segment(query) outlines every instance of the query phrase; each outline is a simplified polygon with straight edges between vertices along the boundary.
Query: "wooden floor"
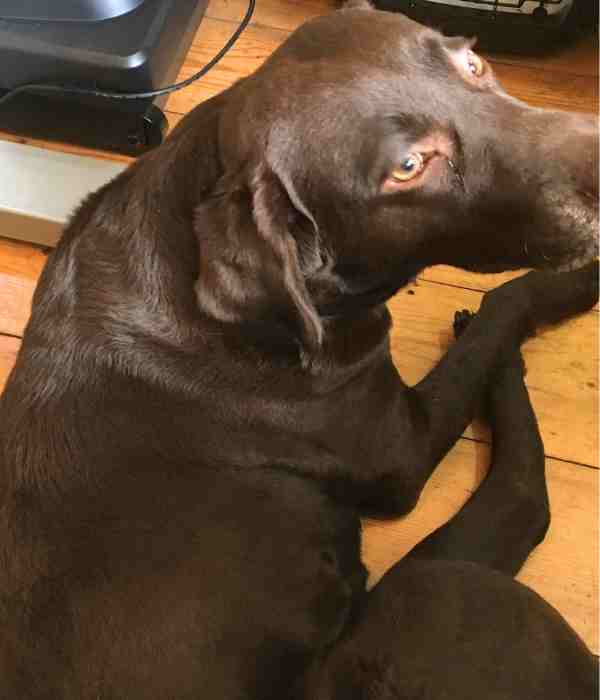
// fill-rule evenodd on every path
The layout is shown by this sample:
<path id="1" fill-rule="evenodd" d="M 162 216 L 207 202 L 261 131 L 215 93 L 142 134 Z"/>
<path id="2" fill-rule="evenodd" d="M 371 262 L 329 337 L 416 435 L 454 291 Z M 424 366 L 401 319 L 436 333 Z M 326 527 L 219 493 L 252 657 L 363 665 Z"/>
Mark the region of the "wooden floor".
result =
<path id="1" fill-rule="evenodd" d="M 525 348 L 529 386 L 545 443 L 553 521 L 549 535 L 527 563 L 520 577 L 559 609 L 592 648 L 598 651 L 598 596 L 597 573 L 598 535 L 598 315 L 596 311 L 531 340 Z M 417 381 L 439 358 L 450 339 L 450 322 L 455 308 L 477 308 L 483 291 L 507 279 L 509 275 L 478 276 L 446 267 L 427 270 L 410 290 L 404 290 L 389 303 L 395 320 L 393 343 L 395 362 L 408 382 Z M 402 520 L 383 524 L 366 523 L 364 553 L 374 581 L 419 539 L 445 520 L 468 498 L 485 472 L 489 455 L 489 436 L 482 426 L 472 426 L 433 476 L 414 514 Z M 507 90 L 534 105 L 586 111 L 598 110 L 598 42 L 592 38 L 549 58 L 490 57 Z M 167 112 L 172 125 L 199 102 L 216 93 L 258 66 L 304 19 L 330 11 L 334 0 L 259 0 L 254 21 L 228 57 L 201 82 L 170 97 Z M 0 388 L 13 362 L 28 315 L 31 295 L 44 261 L 44 254 L 37 248 L 0 239 Z M 245 11 L 246 0 L 212 0 L 181 75 L 185 78 L 202 66 L 224 43 Z M 77 151 L 74 147 L 56 145 L 52 148 Z"/>

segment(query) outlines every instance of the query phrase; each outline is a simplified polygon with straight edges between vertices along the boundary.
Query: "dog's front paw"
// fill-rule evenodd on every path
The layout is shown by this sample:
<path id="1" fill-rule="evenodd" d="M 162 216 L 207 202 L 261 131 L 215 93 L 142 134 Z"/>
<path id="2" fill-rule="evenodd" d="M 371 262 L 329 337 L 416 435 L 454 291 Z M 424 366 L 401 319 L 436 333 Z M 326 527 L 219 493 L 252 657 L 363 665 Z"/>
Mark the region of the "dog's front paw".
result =
<path id="1" fill-rule="evenodd" d="M 466 309 L 455 312 L 453 326 L 454 335 L 455 339 L 460 338 L 477 314 Z"/>

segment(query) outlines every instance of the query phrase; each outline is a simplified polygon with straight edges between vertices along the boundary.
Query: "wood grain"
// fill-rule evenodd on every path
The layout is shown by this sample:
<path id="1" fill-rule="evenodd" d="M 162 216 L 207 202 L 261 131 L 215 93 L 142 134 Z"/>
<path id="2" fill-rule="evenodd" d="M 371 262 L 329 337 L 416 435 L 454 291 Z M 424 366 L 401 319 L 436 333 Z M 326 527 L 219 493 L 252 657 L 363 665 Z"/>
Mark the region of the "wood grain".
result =
<path id="1" fill-rule="evenodd" d="M 547 459 L 546 467 L 552 514 L 552 524 L 546 539 L 533 553 L 519 576 L 519 580 L 529 585 L 559 610 L 593 650 L 598 651 L 598 594 L 597 571 L 598 471 Z M 366 521 L 363 540 L 363 556 L 371 574 L 370 583 L 374 583 L 397 561 L 413 548 L 415 544 L 449 519 L 466 501 L 477 487 L 489 465 L 489 447 L 462 439 L 439 466 L 427 485 L 416 509 L 404 519 L 386 522 Z"/>
<path id="2" fill-rule="evenodd" d="M 0 335 L 0 394 L 2 391 L 9 373 L 13 367 L 20 344 L 20 340 L 16 338 Z"/>
<path id="3" fill-rule="evenodd" d="M 169 132 L 174 129 L 177 125 L 183 118 L 185 115 L 180 114 L 166 110 L 165 112 L 168 122 L 168 128 Z"/>
<path id="4" fill-rule="evenodd" d="M 251 24 L 224 59 L 201 80 L 186 89 L 173 94 L 168 100 L 167 107 L 169 111 L 184 114 L 188 112 L 199 103 L 229 87 L 235 82 L 256 70 L 264 61 L 289 35 L 288 31 L 267 27 L 258 27 Z M 201 24 L 188 54 L 185 64 L 180 73 L 178 80 L 185 79 L 196 72 L 212 58 L 221 48 L 234 31 L 237 23 L 206 18 Z"/>
<path id="5" fill-rule="evenodd" d="M 333 0 L 288 0 L 284 2 L 280 0 L 258 0 L 252 20 L 252 25 L 261 25 L 266 27 L 293 31 L 302 23 L 314 17 L 326 14 L 335 9 L 337 3 Z M 238 23 L 245 14 L 248 4 L 248 0 L 211 0 L 206 11 L 206 17 Z"/>
<path id="6" fill-rule="evenodd" d="M 548 329 L 525 345 L 524 355 L 528 370 L 527 383 L 545 444 L 546 455 L 598 467 L 598 319 L 596 313 L 588 313 L 559 326 Z M 422 281 L 405 288 L 390 301 L 389 306 L 393 316 L 392 349 L 394 360 L 402 377 L 410 384 L 416 383 L 435 365 L 452 341 L 452 321 L 455 310 L 464 308 L 476 310 L 480 304 L 481 293 Z M 488 441 L 488 433 L 475 424 L 465 434 Z"/>
<path id="7" fill-rule="evenodd" d="M 419 275 L 418 279 L 446 285 L 455 286 L 481 291 L 488 291 L 497 287 L 504 283 L 509 281 L 526 273 L 529 270 L 521 270 L 498 273 L 483 274 L 471 272 L 448 266 L 441 265 L 432 268 L 428 268 Z M 599 310 L 598 304 L 595 308 L 596 312 Z"/>
<path id="8" fill-rule="evenodd" d="M 553 71 L 564 76 L 571 74 L 589 76 L 598 76 L 598 62 L 592 58 L 598 53 L 598 36 L 595 32 L 570 44 L 560 47 L 554 51 L 546 54 L 529 56 L 525 55 L 482 52 L 486 57 L 495 64 L 501 64 L 525 66 L 546 71 Z"/>
<path id="9" fill-rule="evenodd" d="M 503 63 L 494 63 L 494 68 L 496 75 L 508 93 L 534 106 L 570 111 L 591 112 L 598 112 L 598 81 L 596 76 L 576 75 L 566 75 L 556 70 L 542 70 L 519 65 L 507 65 Z"/>
<path id="10" fill-rule="evenodd" d="M 482 274 L 470 272 L 449 266 L 441 265 L 424 270 L 419 276 L 419 279 L 449 285 L 467 288 L 474 290 L 487 291 L 495 288 L 508 281 L 524 274 L 525 270 L 514 271 L 499 273 Z"/>
<path id="11" fill-rule="evenodd" d="M 46 256 L 40 249 L 30 245 L 11 241 L 7 239 L 0 239 L 0 332 L 12 335 L 21 335 L 30 313 L 31 298 L 40 273 L 46 261 Z"/>

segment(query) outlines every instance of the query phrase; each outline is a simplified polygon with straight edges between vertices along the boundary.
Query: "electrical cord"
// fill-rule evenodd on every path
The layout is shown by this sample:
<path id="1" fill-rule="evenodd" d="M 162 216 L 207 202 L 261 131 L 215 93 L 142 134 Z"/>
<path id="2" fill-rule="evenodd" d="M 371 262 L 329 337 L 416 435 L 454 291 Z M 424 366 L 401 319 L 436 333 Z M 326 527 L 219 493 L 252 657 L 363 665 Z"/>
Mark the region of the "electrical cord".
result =
<path id="1" fill-rule="evenodd" d="M 142 92 L 118 92 L 81 88 L 66 85 L 40 84 L 31 83 L 15 87 L 0 98 L 0 107 L 20 93 L 33 91 L 37 92 L 70 94 L 100 97 L 119 100 L 142 99 L 154 98 L 180 90 L 190 85 L 200 79 L 218 63 L 230 50 L 251 21 L 255 8 L 256 0 L 249 0 L 248 8 L 244 17 L 235 31 L 219 52 L 201 69 L 190 77 L 178 83 L 158 89 Z"/>

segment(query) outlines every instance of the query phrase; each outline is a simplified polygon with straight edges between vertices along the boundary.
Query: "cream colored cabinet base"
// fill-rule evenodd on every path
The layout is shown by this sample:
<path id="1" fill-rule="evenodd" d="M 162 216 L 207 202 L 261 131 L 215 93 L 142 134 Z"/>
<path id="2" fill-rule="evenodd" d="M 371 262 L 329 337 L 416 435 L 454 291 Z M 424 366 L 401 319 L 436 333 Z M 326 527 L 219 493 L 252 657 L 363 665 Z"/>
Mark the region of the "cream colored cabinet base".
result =
<path id="1" fill-rule="evenodd" d="M 45 246 L 56 245 L 66 221 L 84 197 L 107 183 L 126 168 L 126 164 L 92 157 L 63 153 L 6 141 L 0 141 L 0 236 L 26 241 Z"/>

